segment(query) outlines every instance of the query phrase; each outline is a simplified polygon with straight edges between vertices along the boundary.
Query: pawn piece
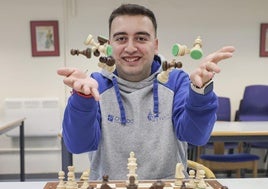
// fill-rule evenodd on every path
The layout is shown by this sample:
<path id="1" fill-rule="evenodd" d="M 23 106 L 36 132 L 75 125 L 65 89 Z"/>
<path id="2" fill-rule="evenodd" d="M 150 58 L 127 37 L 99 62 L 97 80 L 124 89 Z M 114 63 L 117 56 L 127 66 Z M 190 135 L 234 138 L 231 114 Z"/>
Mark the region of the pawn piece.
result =
<path id="1" fill-rule="evenodd" d="M 68 170 L 67 177 L 68 175 L 66 185 L 66 189 L 77 189 L 78 187 L 78 185 L 75 180 L 75 175 L 74 170 L 75 172 L 75 167 L 73 166 L 68 166 Z"/>
<path id="2" fill-rule="evenodd" d="M 104 42 L 104 38 L 100 38 L 99 36 L 98 40 L 102 41 L 100 43 L 96 43 L 94 40 L 92 35 L 90 33 L 84 43 L 85 45 L 89 45 L 93 46 L 92 50 L 94 55 L 97 57 L 102 53 L 109 56 L 112 54 L 112 50 L 111 46 L 106 43 L 105 43 L 101 45 L 102 44 L 99 44 Z"/>
<path id="3" fill-rule="evenodd" d="M 100 45 L 104 45 L 106 42 L 107 44 L 109 40 L 102 36 L 98 36 L 97 39 L 100 44 Z"/>
<path id="4" fill-rule="evenodd" d="M 151 187 L 148 189 L 163 189 L 165 185 L 165 183 L 163 181 L 159 180 L 158 180 L 157 181 L 153 183 Z"/>
<path id="5" fill-rule="evenodd" d="M 195 170 L 190 170 L 189 173 L 189 182 L 186 184 L 188 188 L 195 188 L 196 186 L 195 179 L 194 181 L 195 175 Z"/>
<path id="6" fill-rule="evenodd" d="M 169 69 L 180 68 L 182 67 L 182 63 L 181 62 L 177 62 L 173 59 L 169 64 L 167 61 L 165 61 L 162 63 L 162 67 L 163 71 L 165 71 Z"/>
<path id="7" fill-rule="evenodd" d="M 114 71 L 116 67 L 115 64 L 115 59 L 114 61 L 113 57 L 109 56 L 107 57 L 100 57 L 99 60 L 100 62 L 98 64 L 99 67 L 109 72 L 113 72 Z"/>
<path id="8" fill-rule="evenodd" d="M 77 57 L 80 53 L 81 54 L 87 57 L 87 58 L 91 58 L 91 49 L 89 48 L 86 49 L 82 51 L 77 50 L 79 49 L 71 49 L 70 53 L 72 54 L 70 55 L 77 55 Z"/>
<path id="9" fill-rule="evenodd" d="M 178 44 L 174 44 L 176 45 L 173 45 L 172 50 L 172 55 L 175 56 L 184 56 L 185 54 L 189 54 L 190 52 L 190 50 L 186 47 L 188 46 Z"/>
<path id="10" fill-rule="evenodd" d="M 204 179 L 205 177 L 205 171 L 201 169 L 202 170 L 197 171 L 199 172 L 199 181 L 197 185 L 198 188 L 201 189 L 206 189 L 207 186 Z"/>
<path id="11" fill-rule="evenodd" d="M 65 185 L 64 180 L 65 176 L 63 175 L 65 175 L 64 171 L 59 171 L 58 174 L 59 183 L 56 188 L 57 189 L 65 189 Z"/>
<path id="12" fill-rule="evenodd" d="M 162 64 L 162 68 L 163 70 L 160 74 L 159 73 L 157 77 L 158 81 L 162 83 L 166 83 L 168 81 L 169 75 L 169 73 L 173 70 L 171 69 L 180 68 L 182 67 L 182 63 L 181 62 L 177 62 L 174 60 L 173 60 L 169 63 L 166 61 L 165 60 Z"/>
<path id="13" fill-rule="evenodd" d="M 100 188 L 101 189 L 112 189 L 108 184 L 109 180 L 109 176 L 107 175 L 103 175 L 103 179 L 102 184 Z"/>
<path id="14" fill-rule="evenodd" d="M 81 176 L 80 180 L 83 182 L 82 186 L 79 188 L 84 189 L 88 189 L 89 185 L 88 183 L 89 177 L 89 171 L 84 171 Z"/>
<path id="15" fill-rule="evenodd" d="M 195 59 L 195 60 L 199 59 L 203 56 L 203 52 L 201 48 L 202 48 L 202 41 L 200 37 L 199 35 L 195 41 L 193 48 L 190 50 L 190 54 L 191 58 Z"/>
<path id="16" fill-rule="evenodd" d="M 134 176 L 130 176 L 129 179 L 129 184 L 127 185 L 127 189 L 137 189 L 138 187 L 138 186 L 135 182 L 135 177 Z"/>
<path id="17" fill-rule="evenodd" d="M 157 80 L 161 83 L 166 83 L 168 81 L 169 77 L 169 72 L 172 70 L 166 70 L 168 71 L 163 71 L 159 74 L 157 76 Z"/>

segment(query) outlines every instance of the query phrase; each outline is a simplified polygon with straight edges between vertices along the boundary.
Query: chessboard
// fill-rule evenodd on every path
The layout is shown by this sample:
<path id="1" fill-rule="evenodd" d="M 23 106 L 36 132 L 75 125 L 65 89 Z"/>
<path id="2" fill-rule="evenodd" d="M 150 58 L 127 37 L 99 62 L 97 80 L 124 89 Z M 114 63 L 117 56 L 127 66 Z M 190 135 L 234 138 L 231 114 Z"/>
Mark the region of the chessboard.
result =
<path id="1" fill-rule="evenodd" d="M 187 189 L 191 189 L 185 186 L 187 186 L 188 180 L 183 180 L 184 184 L 183 184 L 185 187 L 179 187 L 174 184 L 175 181 L 173 180 L 162 180 L 160 181 L 164 183 L 164 189 L 180 189 L 182 188 Z M 224 186 L 216 180 L 205 180 L 206 185 L 207 185 L 206 189 L 221 189 L 228 188 Z M 126 181 L 112 181 L 112 180 L 107 183 L 112 189 L 127 189 L 127 186 Z M 137 185 L 137 189 L 154 189 L 154 187 L 152 187 L 156 181 L 147 181 L 139 180 L 138 184 Z M 102 181 L 89 181 L 88 184 L 88 189 L 100 189 L 103 187 L 101 187 L 103 183 Z M 59 182 L 47 182 L 43 189 L 57 189 Z M 78 188 L 81 188 L 83 182 L 78 181 L 80 182 L 77 182 L 78 186 Z"/>
<path id="2" fill-rule="evenodd" d="M 127 170 L 128 168 L 129 172 L 126 176 L 126 181 L 120 180 L 122 181 L 109 180 L 109 175 L 103 175 L 102 181 L 90 181 L 89 178 L 90 173 L 90 169 L 83 172 L 80 179 L 76 180 L 75 171 L 75 166 L 68 166 L 68 172 L 66 175 L 64 171 L 59 171 L 58 176 L 59 181 L 55 182 L 48 182 L 44 187 L 44 189 L 227 189 L 228 187 L 222 185 L 216 180 L 211 180 L 205 179 L 205 172 L 201 167 L 196 170 L 189 170 L 189 177 L 187 180 L 183 172 L 183 167 L 182 163 L 178 163 L 176 166 L 175 176 L 174 179 L 166 180 L 139 180 L 136 173 L 137 165 L 135 156 L 134 152 L 130 152 L 130 156 L 128 159 Z M 63 180 L 66 179 L 67 181 Z"/>

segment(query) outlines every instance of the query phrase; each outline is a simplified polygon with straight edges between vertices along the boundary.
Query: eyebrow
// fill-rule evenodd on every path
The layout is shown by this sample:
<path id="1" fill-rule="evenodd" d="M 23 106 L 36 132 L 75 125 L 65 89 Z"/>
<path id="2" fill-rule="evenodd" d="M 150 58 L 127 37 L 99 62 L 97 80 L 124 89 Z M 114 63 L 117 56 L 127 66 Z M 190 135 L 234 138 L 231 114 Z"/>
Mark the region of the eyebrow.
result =
<path id="1" fill-rule="evenodd" d="M 151 36 L 148 32 L 144 32 L 143 31 L 135 33 L 135 35 L 145 35 L 149 37 Z M 113 38 L 119 35 L 127 35 L 127 33 L 125 32 L 118 32 L 113 34 Z"/>

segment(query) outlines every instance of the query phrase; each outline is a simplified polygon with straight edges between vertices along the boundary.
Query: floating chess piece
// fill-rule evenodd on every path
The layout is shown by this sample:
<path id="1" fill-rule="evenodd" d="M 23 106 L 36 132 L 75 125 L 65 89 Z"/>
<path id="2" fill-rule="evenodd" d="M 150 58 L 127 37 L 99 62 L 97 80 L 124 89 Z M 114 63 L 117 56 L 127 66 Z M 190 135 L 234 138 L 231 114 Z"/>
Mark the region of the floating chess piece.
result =
<path id="1" fill-rule="evenodd" d="M 172 52 L 173 56 L 183 56 L 187 54 L 190 54 L 191 58 L 196 59 L 196 60 L 201 58 L 203 56 L 203 52 L 201 48 L 202 48 L 202 41 L 200 37 L 201 36 L 198 36 L 194 43 L 193 48 L 191 49 L 187 48 L 187 46 L 186 45 L 174 44 L 172 48 Z"/>
<path id="2" fill-rule="evenodd" d="M 166 83 L 167 82 L 169 78 L 169 73 L 173 70 L 171 69 L 180 68 L 182 67 L 182 63 L 181 62 L 177 62 L 174 60 L 173 60 L 169 63 L 166 61 L 165 60 L 162 64 L 162 69 L 163 71 L 159 74 L 158 74 L 157 78 L 159 82 L 164 83 Z"/>
<path id="3" fill-rule="evenodd" d="M 70 53 L 72 54 L 70 55 L 77 55 L 77 56 L 81 54 L 82 55 L 86 56 L 87 58 L 91 58 L 92 50 L 89 48 L 86 49 L 82 51 L 81 51 L 77 49 L 71 49 Z"/>
<path id="4" fill-rule="evenodd" d="M 102 44 L 100 43 L 96 43 L 93 38 L 93 37 L 90 33 L 84 43 L 85 45 L 89 45 L 93 46 L 92 48 L 93 54 L 97 57 L 102 53 L 108 56 L 111 56 L 112 54 L 112 49 L 110 45 L 108 45 L 108 39 L 105 43 L 103 40 L 105 38 L 101 38 L 102 40 Z"/>
<path id="5" fill-rule="evenodd" d="M 115 69 L 115 59 L 111 56 L 105 57 L 101 56 L 99 59 L 99 62 L 98 66 L 103 69 L 109 72 L 113 72 Z"/>

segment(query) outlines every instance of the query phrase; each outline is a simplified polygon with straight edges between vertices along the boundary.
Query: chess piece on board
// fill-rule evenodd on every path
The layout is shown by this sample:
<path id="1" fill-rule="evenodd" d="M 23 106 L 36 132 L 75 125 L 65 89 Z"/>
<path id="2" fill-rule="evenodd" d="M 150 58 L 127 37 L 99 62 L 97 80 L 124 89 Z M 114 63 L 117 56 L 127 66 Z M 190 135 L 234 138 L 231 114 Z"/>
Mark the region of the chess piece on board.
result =
<path id="1" fill-rule="evenodd" d="M 127 167 L 129 171 L 129 173 L 127 175 L 128 178 L 127 183 L 128 184 L 130 176 L 134 176 L 135 178 L 135 183 L 138 184 L 137 176 L 136 172 L 137 166 L 135 154 L 134 152 L 130 152 L 130 157 L 128 158 L 128 162 Z"/>
<path id="2" fill-rule="evenodd" d="M 103 175 L 103 179 L 102 184 L 100 188 L 101 189 L 112 189 L 108 184 L 109 180 L 109 176 L 107 175 Z"/>
<path id="3" fill-rule="evenodd" d="M 137 189 L 138 187 L 138 186 L 135 182 L 135 177 L 134 176 L 130 176 L 129 178 L 129 182 L 127 186 L 127 189 Z"/>
<path id="4" fill-rule="evenodd" d="M 66 189 L 78 189 L 78 185 L 75 178 L 75 167 L 73 166 L 68 166 L 67 181 L 65 187 L 66 185 Z"/>
<path id="5" fill-rule="evenodd" d="M 189 188 L 196 188 L 195 177 L 195 170 L 190 170 L 189 173 L 189 182 L 185 185 Z"/>
<path id="6" fill-rule="evenodd" d="M 163 189 L 165 185 L 165 183 L 163 181 L 159 180 L 158 180 L 157 181 L 153 183 L 151 187 L 148 189 Z"/>
<path id="7" fill-rule="evenodd" d="M 64 180 L 65 176 L 63 175 L 65 175 L 64 171 L 60 171 L 59 170 L 58 175 L 59 182 L 56 188 L 57 189 L 65 189 L 65 184 Z"/>
<path id="8" fill-rule="evenodd" d="M 199 174 L 199 178 L 197 179 L 199 179 L 197 185 L 198 188 L 201 189 L 206 189 L 207 186 L 204 179 L 205 177 L 205 171 L 201 169 L 202 170 L 198 170 Z"/>
<path id="9" fill-rule="evenodd" d="M 89 182 L 88 184 L 89 178 L 89 169 L 88 171 L 84 171 L 81 176 L 80 180 L 83 182 L 81 187 L 79 188 L 82 189 L 88 189 L 89 187 Z"/>
<path id="10" fill-rule="evenodd" d="M 185 177 L 184 172 L 183 174 L 184 168 L 184 167 L 182 163 L 177 163 L 176 165 L 175 180 L 175 186 L 182 186 L 183 182 L 183 180 Z"/>

